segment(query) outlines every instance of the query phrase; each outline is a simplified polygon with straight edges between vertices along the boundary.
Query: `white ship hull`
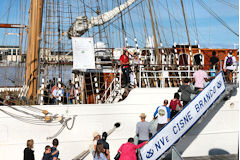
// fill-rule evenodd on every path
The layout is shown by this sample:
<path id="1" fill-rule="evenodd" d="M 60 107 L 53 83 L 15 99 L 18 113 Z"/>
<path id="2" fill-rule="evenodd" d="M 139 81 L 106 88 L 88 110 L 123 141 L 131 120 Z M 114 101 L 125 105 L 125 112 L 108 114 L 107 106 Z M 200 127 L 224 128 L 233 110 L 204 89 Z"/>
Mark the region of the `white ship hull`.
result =
<path id="1" fill-rule="evenodd" d="M 114 131 L 107 139 L 110 145 L 111 158 L 112 160 L 121 144 L 126 142 L 129 137 L 135 137 L 135 132 L 136 124 L 139 120 L 139 113 L 146 113 L 147 117 L 147 121 L 151 121 L 153 117 L 153 114 L 157 106 L 162 104 L 164 99 L 168 99 L 170 101 L 178 88 L 166 88 L 156 89 L 145 88 L 143 89 L 135 89 L 131 91 L 127 99 L 119 103 L 112 104 L 64 105 L 58 106 L 54 105 L 50 106 L 33 106 L 41 109 L 45 109 L 54 114 L 72 117 L 72 116 L 77 114 L 73 128 L 69 131 L 66 127 L 58 137 L 59 141 L 60 158 L 63 160 L 67 160 L 72 159 L 84 150 L 87 150 L 92 141 L 92 133 L 97 130 L 99 133 L 110 130 L 116 122 L 120 122 L 121 126 Z M 239 103 L 238 94 L 231 97 L 224 105 L 214 109 L 202 122 L 193 127 L 193 128 L 182 140 L 177 146 L 177 149 L 181 152 L 183 157 L 204 156 L 208 155 L 216 151 L 225 151 L 225 153 L 234 154 L 238 153 L 239 112 L 238 107 Z M 47 126 L 52 123 L 48 123 L 45 125 L 36 125 L 22 122 L 9 116 L 2 112 L 0 112 L 0 160 L 13 160 L 22 159 L 23 155 L 23 151 L 26 146 L 26 141 L 29 139 L 34 139 L 35 159 L 41 159 L 46 145 L 50 145 L 52 140 L 47 140 L 47 137 L 53 136 L 62 126 Z M 0 107 L 1 108 L 9 112 L 13 110 L 5 106 Z M 92 159 L 91 154 L 85 159 Z M 72 120 L 68 122 L 70 127 Z M 19 113 L 15 111 L 14 113 Z"/>

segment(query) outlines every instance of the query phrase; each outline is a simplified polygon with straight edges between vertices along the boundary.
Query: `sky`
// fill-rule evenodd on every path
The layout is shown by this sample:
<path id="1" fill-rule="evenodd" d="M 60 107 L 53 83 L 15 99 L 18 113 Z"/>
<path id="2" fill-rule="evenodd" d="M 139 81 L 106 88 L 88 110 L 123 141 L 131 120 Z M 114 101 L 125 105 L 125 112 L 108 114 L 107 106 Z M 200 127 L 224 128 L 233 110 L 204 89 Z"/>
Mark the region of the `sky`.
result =
<path id="1" fill-rule="evenodd" d="M 217 14 L 225 24 L 231 28 L 234 32 L 239 33 L 239 0 L 183 0 L 191 44 L 193 44 L 197 41 L 201 48 L 234 48 L 233 44 L 239 44 L 239 38 L 223 25 L 200 5 L 200 1 L 204 1 L 208 8 L 211 8 L 213 12 Z M 178 44 L 184 44 L 188 43 L 182 10 L 180 0 L 153 0 L 154 8 L 155 9 L 159 32 L 164 46 L 172 46 L 175 41 Z M 0 23 L 23 23 L 27 25 L 28 2 L 27 4 L 24 2 L 28 0 L 1 0 Z M 142 7 L 138 6 L 131 11 L 131 19 L 129 18 L 129 14 L 125 14 L 124 18 L 126 23 L 125 26 L 126 32 L 129 33 L 129 44 L 134 46 L 134 37 L 136 37 L 141 47 L 144 47 L 146 34 L 143 28 L 141 8 Z M 18 30 L 14 29 L 8 30 L 0 28 L 0 45 L 11 45 L 19 43 Z M 148 10 L 148 4 L 146 0 L 142 3 L 144 9 L 148 36 L 152 36 L 151 21 Z M 112 35 L 108 35 L 112 40 L 114 38 L 112 47 L 122 47 L 120 41 L 122 38 L 117 37 L 119 34 L 117 29 L 112 29 Z M 116 5 L 116 1 L 105 2 L 108 0 L 101 0 L 108 4 L 106 4 L 108 9 Z M 95 0 L 85 0 L 91 7 L 92 3 Z M 114 24 L 121 28 L 120 23 L 114 22 Z M 134 29 L 130 26 L 134 24 Z M 170 19 L 168 18 L 170 13 Z"/>

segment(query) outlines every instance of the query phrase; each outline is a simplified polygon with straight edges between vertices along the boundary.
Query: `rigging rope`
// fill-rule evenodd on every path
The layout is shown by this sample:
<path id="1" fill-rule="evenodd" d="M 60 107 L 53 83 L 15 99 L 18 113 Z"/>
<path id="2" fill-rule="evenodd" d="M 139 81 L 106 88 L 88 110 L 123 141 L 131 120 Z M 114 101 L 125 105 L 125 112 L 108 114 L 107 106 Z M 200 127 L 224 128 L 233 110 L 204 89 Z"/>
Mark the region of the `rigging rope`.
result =
<path id="1" fill-rule="evenodd" d="M 156 13 L 154 5 L 152 0 L 151 1 L 151 3 L 153 8 L 153 12 L 155 16 L 154 17 L 156 25 L 155 24 L 156 28 L 160 41 L 160 46 L 162 49 L 162 53 L 164 53 L 163 46 L 163 41 L 162 41 L 158 27 L 158 19 L 160 19 L 161 22 L 161 15 L 159 10 L 159 18 L 156 18 L 158 17 Z M 168 43 L 166 39 L 165 33 L 163 27 L 163 26 L 160 25 L 161 31 L 163 35 L 164 39 L 166 45 L 168 45 Z"/>
<path id="2" fill-rule="evenodd" d="M 52 126 L 56 126 L 60 125 L 59 122 L 54 122 L 48 123 L 38 120 L 34 119 L 31 117 L 22 116 L 8 112 L 2 109 L 0 109 L 0 111 L 1 111 L 6 114 L 13 118 L 26 123 L 37 125 L 41 125 Z"/>
<path id="3" fill-rule="evenodd" d="M 194 0 L 191 0 L 192 7 L 193 11 L 194 23 L 195 27 L 195 31 L 198 43 L 199 43 L 198 33 L 196 21 L 195 12 L 193 1 Z"/>
<path id="4" fill-rule="evenodd" d="M 226 24 L 224 20 L 223 22 L 223 18 L 222 20 L 211 8 L 206 5 L 206 3 L 202 0 L 197 0 L 200 5 L 208 12 L 217 20 L 230 31 L 238 37 L 239 37 L 239 34 L 237 33 Z"/>
<path id="5" fill-rule="evenodd" d="M 47 137 L 48 141 L 50 139 L 52 139 L 56 137 L 63 131 L 66 126 L 68 130 L 71 130 L 73 128 L 75 121 L 75 119 L 76 115 L 73 116 L 73 120 L 71 127 L 68 127 L 68 126 L 67 122 L 72 119 L 72 118 L 70 118 L 66 119 L 61 122 L 62 126 L 58 132 L 52 136 L 51 137 Z"/>
<path id="6" fill-rule="evenodd" d="M 225 3 L 225 5 L 227 5 L 232 8 L 238 10 L 238 6 L 224 0 L 215 0 L 219 2 Z"/>
<path id="7" fill-rule="evenodd" d="M 134 39 L 136 48 L 138 49 L 138 45 L 136 36 L 133 24 L 131 14 L 128 6 L 128 12 L 130 20 L 131 27 L 134 35 Z"/>
<path id="8" fill-rule="evenodd" d="M 174 41 L 174 39 L 172 27 L 171 19 L 169 11 L 168 2 L 169 1 L 165 0 L 167 5 L 168 13 L 169 20 L 171 31 L 172 39 L 174 44 L 175 39 Z"/>
<path id="9" fill-rule="evenodd" d="M 146 23 L 145 11 L 144 10 L 142 2 L 141 5 L 142 13 L 143 17 L 143 21 L 145 34 L 146 35 L 145 39 L 147 39 L 149 36 Z M 147 6 L 147 5 L 146 4 L 146 6 Z"/>

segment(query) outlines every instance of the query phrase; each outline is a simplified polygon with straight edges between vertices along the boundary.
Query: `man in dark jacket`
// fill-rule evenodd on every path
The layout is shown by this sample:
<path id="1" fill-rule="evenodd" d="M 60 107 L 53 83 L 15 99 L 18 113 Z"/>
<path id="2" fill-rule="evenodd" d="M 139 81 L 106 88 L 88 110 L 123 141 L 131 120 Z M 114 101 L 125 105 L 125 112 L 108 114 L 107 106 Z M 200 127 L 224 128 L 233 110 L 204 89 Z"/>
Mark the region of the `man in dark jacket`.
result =
<path id="1" fill-rule="evenodd" d="M 184 80 L 184 84 L 180 86 L 178 92 L 179 92 L 183 93 L 181 95 L 181 99 L 183 102 L 183 107 L 185 107 L 191 100 L 191 94 L 197 94 L 199 90 L 193 91 L 195 90 L 192 90 L 189 84 L 190 80 L 187 78 L 185 79 Z"/>
<path id="2" fill-rule="evenodd" d="M 101 144 L 99 143 L 103 144 L 104 152 L 104 153 L 106 156 L 108 160 L 110 160 L 110 156 L 109 147 L 108 141 L 107 143 L 106 140 L 108 135 L 107 132 L 103 132 L 102 137 L 103 138 L 99 140 L 98 139 L 97 144 Z"/>

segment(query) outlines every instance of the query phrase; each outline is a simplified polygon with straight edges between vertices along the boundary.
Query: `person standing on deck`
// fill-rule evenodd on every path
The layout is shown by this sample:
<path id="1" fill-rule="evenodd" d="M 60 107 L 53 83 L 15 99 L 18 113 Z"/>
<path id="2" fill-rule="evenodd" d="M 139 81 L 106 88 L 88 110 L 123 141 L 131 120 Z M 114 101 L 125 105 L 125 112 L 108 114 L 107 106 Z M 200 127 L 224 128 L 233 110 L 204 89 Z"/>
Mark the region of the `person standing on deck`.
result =
<path id="1" fill-rule="evenodd" d="M 154 119 L 157 119 L 158 120 L 157 131 L 157 132 L 163 127 L 170 121 L 170 108 L 166 105 L 168 105 L 168 100 L 165 99 L 164 101 L 164 105 L 158 106 L 154 114 Z"/>
<path id="2" fill-rule="evenodd" d="M 215 76 L 216 74 L 217 69 L 218 71 L 218 64 L 217 63 L 219 62 L 219 58 L 217 56 L 216 58 L 216 53 L 214 50 L 212 53 L 212 57 L 210 59 L 211 65 L 211 69 L 212 73 L 211 71 L 211 76 Z M 215 70 L 215 74 L 214 72 Z"/>
<path id="3" fill-rule="evenodd" d="M 223 65 L 224 72 L 226 72 L 227 76 L 226 74 L 226 79 L 227 83 L 233 82 L 232 81 L 233 72 L 236 68 L 236 57 L 232 55 L 234 53 L 231 51 L 227 54 L 229 55 L 225 57 L 224 62 L 224 67 Z"/>
<path id="4" fill-rule="evenodd" d="M 136 128 L 136 134 L 138 138 L 138 144 L 140 144 L 145 141 L 148 141 L 152 136 L 151 126 L 150 122 L 145 121 L 146 116 L 145 113 L 141 113 L 140 116 L 141 121 L 137 123 Z"/>
<path id="5" fill-rule="evenodd" d="M 123 87 L 127 87 L 130 81 L 129 76 L 129 68 L 130 70 L 129 63 L 129 57 L 128 57 L 126 48 L 124 46 L 123 53 L 120 57 L 119 59 L 121 66 L 121 68 L 123 73 L 123 77 L 124 85 Z"/>

